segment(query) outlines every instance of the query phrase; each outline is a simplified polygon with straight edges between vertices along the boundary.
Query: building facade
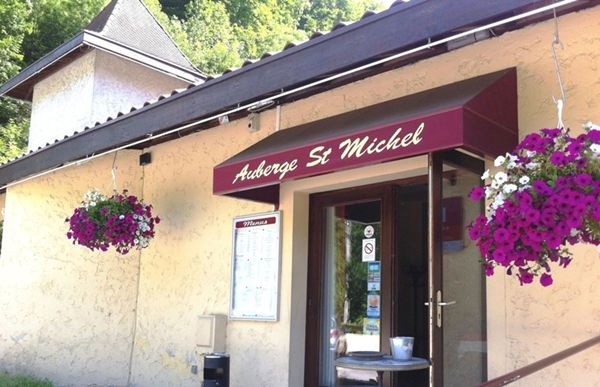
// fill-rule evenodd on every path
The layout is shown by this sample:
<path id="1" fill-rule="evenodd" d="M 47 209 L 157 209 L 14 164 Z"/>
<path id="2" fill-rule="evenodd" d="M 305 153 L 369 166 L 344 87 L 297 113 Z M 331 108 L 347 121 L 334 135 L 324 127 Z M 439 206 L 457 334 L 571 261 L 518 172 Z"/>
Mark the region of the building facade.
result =
<path id="1" fill-rule="evenodd" d="M 499 376 L 598 335 L 600 317 L 598 251 L 592 246 L 574 245 L 575 259 L 567 269 L 555 269 L 552 287 L 520 286 L 517 279 L 499 274 L 485 279 L 477 251 L 463 229 L 481 209 L 466 198 L 470 188 L 480 181 L 477 171 L 492 166 L 491 159 L 539 128 L 556 126 L 557 110 L 552 98 L 560 94 L 551 47 L 556 26 L 549 10 L 543 19 L 497 28 L 484 40 L 427 55 L 408 62 L 394 62 L 292 96 L 256 113 L 231 112 L 228 122 L 211 120 L 187 127 L 190 110 L 184 101 L 196 91 L 210 100 L 210 88 L 229 83 L 230 100 L 244 96 L 242 76 L 261 82 L 255 70 L 280 58 L 275 55 L 218 78 L 177 93 L 3 165 L 0 171 L 5 188 L 4 225 L 0 270 L 0 369 L 47 377 L 60 386 L 195 386 L 202 381 L 202 352 L 222 349 L 231 355 L 231 386 L 332 386 L 344 380 L 368 381 L 373 375 L 337 374 L 332 363 L 335 351 L 370 350 L 389 352 L 387 336 L 415 336 L 415 354 L 435 362 L 430 369 L 385 378 L 386 385 L 403 385 L 409 377 L 414 385 L 471 385 Z M 230 319 L 208 327 L 205 316 L 229 316 L 232 293 L 232 220 L 236 217 L 275 211 L 281 212 L 280 255 L 276 293 L 277 313 L 275 321 Z M 162 220 L 149 247 L 123 256 L 113 252 L 91 252 L 67 240 L 65 219 L 90 188 L 110 192 L 115 184 L 150 202 Z M 588 120 L 600 121 L 600 74 L 597 66 L 600 49 L 600 7 L 592 3 L 558 16 L 562 49 L 557 50 L 566 96 L 563 121 L 576 134 Z M 314 147 L 328 141 L 359 138 L 399 124 L 410 136 L 396 155 L 297 175 L 279 170 L 276 182 L 247 174 L 237 180 L 247 185 L 237 190 L 235 178 L 244 169 L 238 169 L 227 182 L 217 166 L 252 164 L 279 152 L 291 154 L 303 146 Z M 128 143 L 106 147 L 99 132 L 134 131 L 131 121 L 166 111 L 180 120 L 181 134 L 134 145 L 91 159 L 75 157 L 57 162 L 52 151 L 68 155 L 77 138 L 87 138 L 100 154 Z M 596 386 L 600 377 L 600 348 L 596 346 L 513 384 L 525 386 Z M 355 303 L 349 293 L 366 284 L 352 285 L 348 272 L 360 239 L 376 239 L 375 259 L 380 265 L 380 283 L 367 292 L 380 310 L 357 317 L 367 300 Z M 400 5 L 305 43 L 315 45 L 358 30 L 362 25 L 378 26 L 421 18 L 426 1 Z M 460 121 L 460 141 L 451 142 L 452 118 L 442 114 L 459 108 L 493 123 L 483 137 L 467 130 L 469 120 Z M 34 84 L 32 126 L 40 125 L 35 133 L 47 133 L 56 122 L 36 110 L 36 93 L 53 77 L 65 82 L 68 66 Z M 443 327 L 429 326 L 429 306 L 420 305 L 438 291 L 457 304 L 443 308 Z M 148 93 L 118 92 L 111 86 L 97 98 L 113 101 L 125 95 L 113 112 L 142 103 Z M 158 94 L 186 85 L 180 76 L 155 89 L 166 72 L 155 68 L 156 76 L 143 77 L 140 88 Z M 429 215 L 443 209 L 460 211 L 447 226 L 455 228 L 448 239 L 440 222 L 428 229 Z M 59 86 L 48 104 L 59 104 L 74 88 Z M 490 15 L 473 5 L 482 22 L 504 19 L 507 10 Z M 457 20 L 455 6 L 441 2 L 430 12 L 446 12 Z M 545 2 L 522 1 L 511 11 L 519 13 Z M 37 157 L 55 162 L 32 169 L 28 162 Z M 84 110 L 67 104 L 64 113 L 73 118 Z M 303 44 L 278 54 L 286 59 L 303 48 Z M 139 155 L 150 152 L 151 163 L 140 167 Z M 211 116 L 205 108 L 198 104 L 198 119 Z M 226 112 L 232 105 L 220 104 L 209 112 Z M 88 108 L 99 106 L 83 88 L 81 98 L 91 98 Z M 96 61 L 109 54 L 92 47 Z M 378 36 L 359 35 L 362 46 Z M 314 152 L 312 162 L 323 162 L 325 154 Z M 370 258 L 362 257 L 357 265 L 364 271 Z M 225 345 L 204 343 L 207 334 Z M 368 323 L 375 323 L 374 335 L 366 335 Z M 431 291 L 432 274 L 441 277 Z M 77 164 L 54 170 L 59 165 L 80 160 Z M 164 121 L 162 131 L 177 129 Z M 97 71 L 85 74 L 97 82 Z"/>

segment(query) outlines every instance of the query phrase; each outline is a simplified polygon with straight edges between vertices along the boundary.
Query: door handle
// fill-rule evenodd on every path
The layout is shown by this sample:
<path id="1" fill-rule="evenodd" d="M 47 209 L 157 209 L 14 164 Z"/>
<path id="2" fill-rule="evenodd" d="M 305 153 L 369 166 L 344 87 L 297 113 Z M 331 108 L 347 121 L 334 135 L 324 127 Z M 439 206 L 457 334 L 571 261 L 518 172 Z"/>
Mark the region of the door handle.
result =
<path id="1" fill-rule="evenodd" d="M 451 305 L 456 304 L 456 301 L 449 301 L 447 302 L 435 302 L 433 303 L 434 305 L 443 306 L 447 306 Z M 424 302 L 425 307 L 426 306 L 428 306 L 432 303 L 429 302 Z"/>
<path id="2" fill-rule="evenodd" d="M 456 301 L 450 301 L 446 302 L 438 302 L 437 305 L 442 306 L 447 306 L 451 305 L 456 304 Z"/>
<path id="3" fill-rule="evenodd" d="M 435 301 L 430 298 L 430 301 L 425 303 L 425 305 L 430 306 L 435 306 L 435 318 L 437 327 L 440 328 L 442 327 L 442 307 L 451 305 L 456 304 L 456 300 L 450 301 L 442 301 L 442 290 L 437 290 Z"/>

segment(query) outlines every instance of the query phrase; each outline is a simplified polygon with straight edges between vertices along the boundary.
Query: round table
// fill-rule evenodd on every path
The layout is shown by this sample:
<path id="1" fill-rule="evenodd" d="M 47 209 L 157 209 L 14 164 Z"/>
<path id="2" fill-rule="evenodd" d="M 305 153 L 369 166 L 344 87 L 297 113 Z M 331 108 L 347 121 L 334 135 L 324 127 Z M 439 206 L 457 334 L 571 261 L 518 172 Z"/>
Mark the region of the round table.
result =
<path id="1" fill-rule="evenodd" d="M 380 387 L 383 387 L 383 372 L 388 371 L 396 372 L 397 371 L 408 371 L 428 368 L 431 364 L 427 359 L 414 357 L 409 360 L 403 360 L 395 359 L 390 356 L 383 356 L 383 359 L 371 360 L 373 359 L 365 360 L 358 359 L 351 357 L 343 357 L 337 358 L 335 362 L 336 367 L 360 370 L 376 371 L 378 375 L 378 383 Z"/>

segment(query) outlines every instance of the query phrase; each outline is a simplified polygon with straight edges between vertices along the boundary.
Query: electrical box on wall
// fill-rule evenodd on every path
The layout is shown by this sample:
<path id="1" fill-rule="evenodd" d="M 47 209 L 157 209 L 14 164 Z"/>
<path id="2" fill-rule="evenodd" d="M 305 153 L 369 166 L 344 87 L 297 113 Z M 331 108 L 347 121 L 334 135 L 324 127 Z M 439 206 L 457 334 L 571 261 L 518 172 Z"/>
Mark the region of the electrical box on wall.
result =
<path id="1" fill-rule="evenodd" d="M 198 353 L 215 352 L 225 352 L 227 316 L 223 315 L 198 315 L 196 334 L 196 344 Z"/>

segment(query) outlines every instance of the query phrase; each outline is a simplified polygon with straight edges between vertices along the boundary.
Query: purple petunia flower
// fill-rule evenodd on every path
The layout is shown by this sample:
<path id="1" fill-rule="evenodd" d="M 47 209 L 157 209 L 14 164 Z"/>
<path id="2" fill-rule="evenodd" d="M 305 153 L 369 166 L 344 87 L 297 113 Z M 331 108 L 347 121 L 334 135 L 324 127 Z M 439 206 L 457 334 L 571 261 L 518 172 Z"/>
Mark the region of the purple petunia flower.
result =
<path id="1" fill-rule="evenodd" d="M 596 144 L 600 144 L 600 130 L 593 129 L 588 132 L 588 139 L 594 143 Z"/>
<path id="2" fill-rule="evenodd" d="M 510 237 L 510 233 L 504 228 L 498 228 L 494 233 L 494 239 L 495 239 L 497 243 L 502 243 L 506 242 L 509 238 Z"/>
<path id="3" fill-rule="evenodd" d="M 550 286 L 553 282 L 552 276 L 545 273 L 543 273 L 540 278 L 540 284 L 545 287 Z"/>
<path id="4" fill-rule="evenodd" d="M 574 155 L 578 155 L 584 150 L 584 146 L 581 142 L 577 141 L 575 141 L 573 142 L 567 146 L 567 150 L 570 154 Z"/>
<path id="5" fill-rule="evenodd" d="M 541 132 L 547 136 L 549 138 L 553 139 L 559 136 L 559 135 L 561 131 L 559 128 L 555 128 L 551 129 L 545 128 L 546 129 L 541 129 Z"/>
<path id="6" fill-rule="evenodd" d="M 492 256 L 495 261 L 499 264 L 504 266 L 508 266 L 509 260 L 507 260 L 507 255 L 505 250 L 501 249 L 497 249 L 493 252 Z"/>
<path id="7" fill-rule="evenodd" d="M 540 180 L 536 180 L 533 184 L 533 187 L 537 193 L 538 192 L 541 195 L 550 195 L 554 192 L 553 191 L 544 181 Z"/>
<path id="8" fill-rule="evenodd" d="M 481 187 L 474 187 L 469 194 L 469 196 L 472 200 L 479 201 L 485 196 L 485 192 L 483 188 Z"/>
<path id="9" fill-rule="evenodd" d="M 586 167 L 588 160 L 585 158 L 582 158 L 575 160 L 575 164 L 577 169 L 583 169 Z"/>
<path id="10" fill-rule="evenodd" d="M 519 273 L 518 276 L 521 285 L 525 284 L 529 284 L 533 282 L 533 274 L 528 271 L 524 269 L 519 269 Z"/>
<path id="11" fill-rule="evenodd" d="M 550 162 L 556 166 L 560 167 L 561 166 L 565 165 L 567 161 L 565 154 L 561 151 L 554 151 L 550 157 Z"/>
<path id="12" fill-rule="evenodd" d="M 587 186 L 591 184 L 592 182 L 592 178 L 589 174 L 585 173 L 581 173 L 583 174 L 578 174 L 575 178 L 576 184 L 580 186 Z"/>

